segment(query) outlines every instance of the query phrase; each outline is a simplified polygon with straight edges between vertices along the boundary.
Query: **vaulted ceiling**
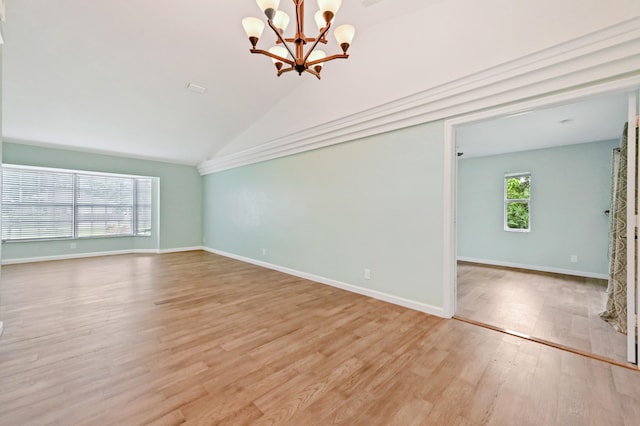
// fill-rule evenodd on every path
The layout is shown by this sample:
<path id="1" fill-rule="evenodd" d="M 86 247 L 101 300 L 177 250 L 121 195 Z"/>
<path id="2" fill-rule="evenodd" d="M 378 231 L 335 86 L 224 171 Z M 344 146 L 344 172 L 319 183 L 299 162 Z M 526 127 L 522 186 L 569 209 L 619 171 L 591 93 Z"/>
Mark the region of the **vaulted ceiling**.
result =
<path id="1" fill-rule="evenodd" d="M 8 140 L 192 164 L 264 143 L 289 133 L 311 128 L 418 92 L 571 39 L 622 20 L 636 0 L 616 0 L 628 9 L 616 10 L 597 0 L 577 1 L 528 0 L 520 2 L 492 0 L 344 0 L 335 24 L 352 23 L 357 31 L 348 60 L 327 63 L 320 82 L 310 75 L 286 74 L 278 78 L 269 58 L 249 54 L 249 46 L 239 21 L 246 16 L 261 16 L 254 0 L 136 0 L 113 0 L 106 2 L 78 0 L 7 0 L 3 36 L 3 137 Z M 191 81 L 207 88 L 203 95 L 186 89 Z M 272 36 L 266 32 L 259 46 L 266 49 L 272 45 Z M 280 7 L 293 15 L 292 1 L 282 0 Z M 308 1 L 307 14 L 311 15 L 317 8 L 315 1 Z M 315 28 L 312 16 L 308 16 L 307 28 Z M 326 50 L 337 53 L 335 42 Z"/>

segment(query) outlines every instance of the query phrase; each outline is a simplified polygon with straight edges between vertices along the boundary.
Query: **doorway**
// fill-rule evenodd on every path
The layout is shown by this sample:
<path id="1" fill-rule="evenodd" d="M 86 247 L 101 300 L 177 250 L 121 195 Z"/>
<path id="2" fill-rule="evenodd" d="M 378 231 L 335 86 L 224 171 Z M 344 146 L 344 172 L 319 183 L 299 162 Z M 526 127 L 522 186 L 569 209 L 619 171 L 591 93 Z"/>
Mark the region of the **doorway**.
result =
<path id="1" fill-rule="evenodd" d="M 624 122 L 628 120 L 628 93 L 605 93 L 584 98 L 564 99 L 556 103 L 542 100 L 536 105 L 523 105 L 461 119 L 449 124 L 453 130 L 451 136 L 457 147 L 453 165 L 456 215 L 452 280 L 458 282 L 452 295 L 453 313 L 495 327 L 622 362 L 629 361 L 625 336 L 612 330 L 598 315 L 605 309 L 608 272 L 609 219 L 606 215 L 611 199 L 612 149 L 619 144 Z M 510 230 L 507 221 L 505 188 L 500 185 L 506 175 L 526 174 L 531 176 L 530 229 Z"/>

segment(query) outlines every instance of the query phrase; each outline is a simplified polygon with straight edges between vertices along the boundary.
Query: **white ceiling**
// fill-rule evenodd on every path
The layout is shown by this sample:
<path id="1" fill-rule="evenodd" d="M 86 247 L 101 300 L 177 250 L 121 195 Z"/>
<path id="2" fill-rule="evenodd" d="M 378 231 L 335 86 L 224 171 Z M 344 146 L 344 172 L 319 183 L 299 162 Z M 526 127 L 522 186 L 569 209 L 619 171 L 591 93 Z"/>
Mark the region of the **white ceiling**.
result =
<path id="1" fill-rule="evenodd" d="M 456 128 L 456 143 L 458 152 L 463 154 L 461 159 L 546 148 L 550 147 L 616 139 L 621 137 L 624 124 L 627 120 L 628 97 L 623 93 L 590 99 L 580 102 L 531 111 L 524 111 L 506 116 L 464 125 Z"/>
<path id="2" fill-rule="evenodd" d="M 300 77 L 290 74 L 277 78 L 269 58 L 249 54 L 250 45 L 240 25 L 244 16 L 260 16 L 261 12 L 253 0 L 182 0 L 122 0 L 100 1 L 72 0 L 9 0 L 7 4 L 3 53 L 3 133 L 5 140 L 54 145 L 78 149 L 193 164 L 209 158 L 249 127 L 280 101 L 282 95 L 291 92 L 306 78 L 314 78 L 309 73 Z M 352 23 L 359 32 L 379 22 L 419 9 L 444 0 L 345 0 L 335 23 Z M 317 8 L 316 1 L 307 4 L 307 29 L 316 27 L 311 17 Z M 188 82 L 195 82 L 209 89 L 204 95 L 186 90 Z M 258 47 L 269 48 L 271 37 L 266 31 Z M 293 15 L 293 3 L 283 0 L 280 7 Z M 337 53 L 339 49 L 334 42 L 328 51 Z"/>
<path id="3" fill-rule="evenodd" d="M 99 1 L 75 0 L 7 0 L 2 57 L 3 136 L 5 140 L 193 164 L 267 142 L 288 134 L 310 128 L 411 95 L 598 31 L 627 19 L 637 8 L 637 0 L 562 0 L 520 0 L 516 2 L 490 0 L 344 0 L 334 24 L 352 23 L 357 29 L 349 60 L 328 64 L 319 83 L 309 73 L 299 77 L 292 72 L 277 79 L 271 59 L 249 53 L 250 46 L 240 23 L 244 16 L 261 16 L 255 0 L 121 0 Z M 497 149 L 513 148 L 514 143 L 559 139 L 566 141 L 609 138 L 614 134 L 602 126 L 575 136 L 568 131 L 583 121 L 593 123 L 603 112 L 592 116 L 576 116 L 575 123 L 537 137 L 532 132 L 544 127 L 531 120 L 560 120 L 535 113 L 485 125 L 489 127 L 527 119 L 531 130 L 517 132 L 519 136 L 500 143 L 494 135 L 463 149 L 469 157 L 478 147 Z M 312 18 L 317 2 L 308 1 L 306 29 L 315 28 Z M 185 88 L 190 81 L 208 88 L 205 94 L 193 93 Z M 258 47 L 269 48 L 273 39 L 266 31 Z M 293 2 L 282 0 L 280 8 L 293 14 Z M 332 39 L 328 53 L 340 50 Z M 471 132 L 477 137 L 483 130 L 479 127 Z"/>

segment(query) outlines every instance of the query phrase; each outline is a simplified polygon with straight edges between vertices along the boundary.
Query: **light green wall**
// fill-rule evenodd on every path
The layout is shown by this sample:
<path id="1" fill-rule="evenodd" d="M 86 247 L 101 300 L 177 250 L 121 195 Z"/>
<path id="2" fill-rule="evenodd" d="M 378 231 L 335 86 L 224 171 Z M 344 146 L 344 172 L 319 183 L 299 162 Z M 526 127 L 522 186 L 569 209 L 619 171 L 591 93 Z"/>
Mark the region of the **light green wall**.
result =
<path id="1" fill-rule="evenodd" d="M 443 150 L 444 128 L 442 121 L 408 128 L 355 141 L 205 176 L 203 192 L 204 214 L 204 246 L 219 250 L 418 302 L 438 307 L 443 307 L 443 253 Z M 365 268 L 371 269 L 371 280 L 364 280 L 363 274 Z"/>
<path id="2" fill-rule="evenodd" d="M 202 233 L 202 180 L 195 167 L 161 162 L 135 159 L 12 143 L 4 143 L 4 163 L 58 168 L 151 176 L 159 177 L 160 206 L 159 243 L 148 237 L 126 238 L 109 238 L 77 240 L 75 249 L 70 249 L 70 241 L 58 241 L 7 243 L 3 244 L 3 260 L 49 256 L 57 256 L 117 250 L 159 248 L 163 250 L 200 246 Z"/>
<path id="3" fill-rule="evenodd" d="M 612 148 L 619 146 L 619 141 L 607 141 L 478 158 L 462 159 L 458 161 L 458 256 L 462 257 L 603 275 L 608 273 L 608 219 L 603 212 L 610 207 Z M 530 171 L 532 175 L 531 221 L 531 233 L 508 232 L 503 230 L 503 178 L 505 173 Z M 578 256 L 578 263 L 569 262 L 572 254 Z"/>

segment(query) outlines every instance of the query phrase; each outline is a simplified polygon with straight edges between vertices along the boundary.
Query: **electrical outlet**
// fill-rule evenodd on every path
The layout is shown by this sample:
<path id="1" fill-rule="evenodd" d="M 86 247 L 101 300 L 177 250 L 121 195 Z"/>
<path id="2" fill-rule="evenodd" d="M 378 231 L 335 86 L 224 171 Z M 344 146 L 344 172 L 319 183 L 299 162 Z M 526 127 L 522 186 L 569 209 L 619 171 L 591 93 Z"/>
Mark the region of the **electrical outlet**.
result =
<path id="1" fill-rule="evenodd" d="M 266 248 L 262 248 L 262 256 L 266 256 L 267 255 L 267 251 Z"/>
<path id="2" fill-rule="evenodd" d="M 571 255 L 570 258 L 570 262 L 573 263 L 577 263 L 578 261 L 578 256 L 576 255 Z"/>
<path id="3" fill-rule="evenodd" d="M 70 249 L 76 249 L 77 247 L 77 243 L 75 242 L 71 242 L 70 245 Z"/>
<path id="4" fill-rule="evenodd" d="M 364 275 L 363 273 L 364 279 L 368 279 L 367 280 L 371 278 L 371 270 L 366 268 L 364 270 Z"/>

